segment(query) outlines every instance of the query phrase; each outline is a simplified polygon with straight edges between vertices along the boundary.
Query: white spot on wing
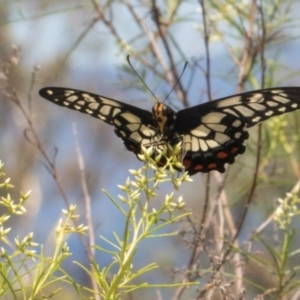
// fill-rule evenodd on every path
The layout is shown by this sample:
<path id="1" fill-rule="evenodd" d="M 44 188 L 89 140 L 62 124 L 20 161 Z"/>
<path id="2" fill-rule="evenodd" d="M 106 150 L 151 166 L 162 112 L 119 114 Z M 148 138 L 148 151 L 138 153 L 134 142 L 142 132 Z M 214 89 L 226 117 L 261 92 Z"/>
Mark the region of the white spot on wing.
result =
<path id="1" fill-rule="evenodd" d="M 83 93 L 82 92 L 82 96 L 86 102 L 96 102 L 96 101 L 95 97 L 90 95 L 91 94 Z"/>
<path id="2" fill-rule="evenodd" d="M 274 113 L 274 111 L 267 111 L 265 114 L 265 116 L 269 117 L 273 115 Z"/>
<path id="3" fill-rule="evenodd" d="M 212 131 L 206 127 L 206 126 L 203 125 L 203 124 L 199 126 L 192 130 L 191 129 L 191 134 L 197 137 L 205 137 Z"/>
<path id="4" fill-rule="evenodd" d="M 112 116 L 114 117 L 122 110 L 118 108 L 114 108 L 113 111 L 113 112 Z"/>
<path id="5" fill-rule="evenodd" d="M 153 144 L 153 143 L 154 142 L 149 139 L 142 139 L 141 141 L 141 145 L 147 147 L 148 147 Z"/>
<path id="6" fill-rule="evenodd" d="M 249 103 L 249 106 L 253 109 L 257 111 L 263 111 L 267 108 L 265 106 L 258 103 Z"/>
<path id="7" fill-rule="evenodd" d="M 224 132 L 227 128 L 227 126 L 220 124 L 207 124 L 207 127 L 215 131 L 222 132 Z"/>
<path id="8" fill-rule="evenodd" d="M 121 130 L 121 131 L 118 132 L 121 134 L 121 136 L 126 137 L 126 133 L 125 132 Z"/>
<path id="9" fill-rule="evenodd" d="M 250 98 L 249 96 L 249 102 L 252 103 L 259 103 L 263 101 L 264 99 L 263 94 L 259 93 L 257 93 L 253 94 Z"/>
<path id="10" fill-rule="evenodd" d="M 257 123 L 258 122 L 262 119 L 260 118 L 262 117 L 258 116 L 252 119 L 252 121 L 253 123 Z"/>
<path id="11" fill-rule="evenodd" d="M 89 103 L 88 107 L 92 110 L 98 110 L 99 106 L 99 104 L 95 102 L 93 103 Z"/>
<path id="12" fill-rule="evenodd" d="M 219 144 L 214 140 L 208 140 L 206 141 L 209 147 L 211 148 L 215 148 L 219 147 Z"/>
<path id="13" fill-rule="evenodd" d="M 238 117 L 238 114 L 231 109 L 227 108 L 229 109 L 224 109 L 224 112 L 234 115 Z"/>
<path id="14" fill-rule="evenodd" d="M 220 123 L 220 122 L 226 115 L 223 113 L 216 112 L 213 112 L 209 113 L 201 118 L 201 122 L 204 123 Z"/>
<path id="15" fill-rule="evenodd" d="M 279 89 L 278 90 L 274 89 L 273 88 L 270 92 L 274 94 L 275 94 L 283 93 L 284 95 L 284 91 Z"/>
<path id="16" fill-rule="evenodd" d="M 283 97 L 288 98 L 288 94 L 287 94 L 282 90 L 281 92 L 280 90 L 280 95 Z"/>
<path id="17" fill-rule="evenodd" d="M 241 132 L 236 132 L 238 133 L 235 133 L 234 137 L 235 139 L 239 139 L 241 136 Z"/>
<path id="18" fill-rule="evenodd" d="M 189 135 L 185 135 L 183 139 L 183 141 L 184 147 L 186 151 L 190 151 L 191 149 L 191 136 Z"/>
<path id="19" fill-rule="evenodd" d="M 192 137 L 191 142 L 191 148 L 193 152 L 195 152 L 199 151 L 199 140 L 200 142 L 200 144 L 202 140 L 196 139 L 198 138 Z"/>
<path id="20" fill-rule="evenodd" d="M 102 97 L 99 96 L 99 99 L 103 102 L 101 103 L 116 107 L 121 107 L 121 103 L 120 105 L 118 102 Z"/>
<path id="21" fill-rule="evenodd" d="M 243 116 L 248 117 L 252 116 L 254 115 L 254 111 L 251 110 L 244 106 L 236 106 L 235 109 L 243 115 Z"/>
<path id="22" fill-rule="evenodd" d="M 139 129 L 140 125 L 136 123 L 130 123 L 125 126 L 131 131 L 137 131 Z"/>
<path id="23" fill-rule="evenodd" d="M 65 90 L 64 93 L 65 97 L 67 97 L 74 94 L 76 92 L 73 90 Z"/>
<path id="24" fill-rule="evenodd" d="M 126 113 L 123 113 L 120 115 L 130 123 L 141 123 L 141 119 L 137 116 L 129 112 L 124 112 Z"/>
<path id="25" fill-rule="evenodd" d="M 116 119 L 114 119 L 113 122 L 117 127 L 121 127 L 121 125 L 122 125 L 120 121 Z"/>
<path id="26" fill-rule="evenodd" d="M 51 90 L 46 90 L 46 93 L 49 95 L 53 95 L 53 91 Z"/>
<path id="27" fill-rule="evenodd" d="M 143 134 L 144 135 L 148 137 L 153 137 L 155 136 L 155 132 L 154 130 L 149 128 L 148 126 L 142 125 L 140 129 L 140 130 Z"/>
<path id="28" fill-rule="evenodd" d="M 279 102 L 284 104 L 290 102 L 290 100 L 286 98 L 282 97 L 278 95 L 276 95 L 272 97 L 275 101 Z"/>
<path id="29" fill-rule="evenodd" d="M 240 103 L 241 103 L 241 97 L 239 96 L 234 96 L 232 97 L 231 97 L 227 99 L 221 100 L 216 102 L 216 106 L 219 107 L 225 107 L 233 105 Z"/>
<path id="30" fill-rule="evenodd" d="M 205 152 L 206 151 L 208 150 L 208 147 L 205 141 L 201 139 L 199 139 L 199 143 L 201 151 Z M 194 151 L 198 151 L 199 150 L 197 146 L 197 149 L 195 150 L 191 149 Z M 193 147 L 193 143 L 192 141 L 192 145 Z"/>
<path id="31" fill-rule="evenodd" d="M 266 104 L 271 107 L 275 107 L 279 105 L 279 104 L 273 101 L 266 101 Z"/>
<path id="32" fill-rule="evenodd" d="M 105 105 L 98 111 L 105 116 L 108 116 L 109 115 L 112 108 L 110 107 L 112 106 Z"/>
<path id="33" fill-rule="evenodd" d="M 286 111 L 286 107 L 281 107 L 277 110 L 280 112 L 285 112 Z"/>
<path id="34" fill-rule="evenodd" d="M 219 133 L 219 132 L 215 134 L 215 140 L 220 144 L 222 144 L 230 140 L 230 137 L 222 133 Z"/>
<path id="35" fill-rule="evenodd" d="M 131 139 L 137 142 L 138 144 L 142 139 L 142 138 L 138 132 L 134 132 L 130 135 L 130 139 Z"/>
<path id="36" fill-rule="evenodd" d="M 67 100 L 71 102 L 78 100 L 78 97 L 75 95 L 67 97 Z"/>
<path id="37" fill-rule="evenodd" d="M 239 120 L 235 120 L 232 124 L 232 126 L 237 128 L 238 127 L 240 126 L 242 122 Z"/>

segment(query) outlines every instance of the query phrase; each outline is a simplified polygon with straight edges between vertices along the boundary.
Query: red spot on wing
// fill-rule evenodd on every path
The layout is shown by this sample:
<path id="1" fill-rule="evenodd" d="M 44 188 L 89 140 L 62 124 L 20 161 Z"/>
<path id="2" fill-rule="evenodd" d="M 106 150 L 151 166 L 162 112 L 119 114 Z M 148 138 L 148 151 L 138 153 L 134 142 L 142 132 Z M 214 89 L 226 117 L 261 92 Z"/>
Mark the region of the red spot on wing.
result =
<path id="1" fill-rule="evenodd" d="M 198 171 L 201 171 L 203 169 L 203 165 L 199 164 L 195 166 L 194 169 L 194 170 Z"/>
<path id="2" fill-rule="evenodd" d="M 185 169 L 189 169 L 191 165 L 191 161 L 187 159 L 186 158 L 183 162 L 183 167 L 184 165 Z"/>
<path id="3" fill-rule="evenodd" d="M 137 150 L 134 144 L 129 144 L 129 146 L 128 146 L 130 151 L 134 151 L 132 152 L 137 153 L 137 151 L 135 150 Z"/>
<path id="4" fill-rule="evenodd" d="M 208 165 L 208 169 L 215 169 L 217 167 L 216 163 L 211 163 Z"/>
<path id="5" fill-rule="evenodd" d="M 235 147 L 231 149 L 231 153 L 236 154 L 234 153 L 238 152 L 239 148 Z"/>
<path id="6" fill-rule="evenodd" d="M 223 151 L 219 151 L 221 152 L 218 152 L 216 156 L 221 159 L 224 159 L 228 157 L 227 153 Z"/>

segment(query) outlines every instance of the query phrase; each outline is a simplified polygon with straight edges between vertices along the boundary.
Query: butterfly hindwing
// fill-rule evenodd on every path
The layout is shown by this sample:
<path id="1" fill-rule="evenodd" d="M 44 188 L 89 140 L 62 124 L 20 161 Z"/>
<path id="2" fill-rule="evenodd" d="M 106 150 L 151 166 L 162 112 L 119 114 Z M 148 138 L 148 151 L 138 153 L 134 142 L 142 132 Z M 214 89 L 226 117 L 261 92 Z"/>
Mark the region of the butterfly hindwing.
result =
<path id="1" fill-rule="evenodd" d="M 179 136 L 182 136 L 185 154 L 183 161 L 185 168 L 191 174 L 199 172 L 208 172 L 214 170 L 221 172 L 225 171 L 224 165 L 227 163 L 233 163 L 237 155 L 244 153 L 245 149 L 245 140 L 249 137 L 245 123 L 235 116 L 221 112 L 207 112 L 197 116 L 196 120 L 189 118 L 182 122 L 181 110 L 177 117 L 176 128 Z"/>
<path id="2" fill-rule="evenodd" d="M 150 112 L 141 109 L 140 111 L 134 111 L 125 109 L 114 117 L 113 122 L 114 127 L 116 135 L 122 139 L 126 147 L 130 151 L 132 151 L 136 154 L 141 154 L 142 152 L 141 146 L 145 146 L 146 147 L 155 144 L 159 140 L 159 136 L 156 131 L 154 125 L 152 115 Z"/>

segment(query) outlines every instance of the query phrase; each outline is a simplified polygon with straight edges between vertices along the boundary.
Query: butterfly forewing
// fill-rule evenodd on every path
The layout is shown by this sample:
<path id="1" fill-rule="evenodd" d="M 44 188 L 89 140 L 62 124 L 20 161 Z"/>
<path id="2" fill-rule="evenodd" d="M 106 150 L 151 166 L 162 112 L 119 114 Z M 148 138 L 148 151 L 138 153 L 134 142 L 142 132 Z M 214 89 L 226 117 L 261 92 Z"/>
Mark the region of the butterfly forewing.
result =
<path id="1" fill-rule="evenodd" d="M 197 123 L 198 118 L 212 111 L 217 112 L 221 112 L 234 115 L 244 122 L 248 128 L 270 118 L 284 113 L 293 111 L 300 108 L 300 87 L 284 87 L 282 88 L 272 88 L 248 92 L 227 97 L 192 107 L 178 112 L 178 117 L 182 123 L 186 122 L 194 122 Z M 193 117 L 193 121 L 189 120 Z"/>
<path id="2" fill-rule="evenodd" d="M 152 113 L 134 106 L 115 100 L 95 94 L 82 91 L 63 88 L 51 87 L 40 89 L 40 95 L 50 101 L 57 104 L 92 116 L 114 126 L 115 133 L 123 140 L 127 149 L 136 153 L 137 154 L 141 153 L 141 146 L 153 143 L 157 139 L 153 120 Z"/>
<path id="3" fill-rule="evenodd" d="M 214 170 L 224 172 L 226 163 L 230 164 L 234 162 L 236 156 L 245 152 L 245 140 L 249 137 L 247 128 L 252 126 L 271 117 L 295 110 L 300 107 L 300 87 L 288 87 L 259 90 L 235 95 L 182 110 L 176 113 L 162 104 L 154 106 L 153 113 L 109 98 L 82 91 L 63 88 L 50 87 L 40 90 L 40 95 L 53 103 L 79 111 L 100 119 L 109 124 L 113 125 L 116 133 L 123 141 L 128 150 L 132 151 L 137 155 L 142 152 L 141 146 L 148 147 L 152 146 L 162 149 L 167 148 L 168 144 L 173 145 L 182 141 L 182 160 L 183 164 L 190 175 L 200 172 L 208 172 Z M 168 111 L 168 115 L 163 114 Z"/>

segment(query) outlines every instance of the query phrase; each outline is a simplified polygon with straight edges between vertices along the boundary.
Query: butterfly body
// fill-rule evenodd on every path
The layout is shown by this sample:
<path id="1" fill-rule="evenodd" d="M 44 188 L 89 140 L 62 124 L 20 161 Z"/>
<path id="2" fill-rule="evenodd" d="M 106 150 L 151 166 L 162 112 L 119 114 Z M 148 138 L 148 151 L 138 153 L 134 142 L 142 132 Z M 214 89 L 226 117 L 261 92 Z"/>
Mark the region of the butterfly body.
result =
<path id="1" fill-rule="evenodd" d="M 252 126 L 271 117 L 295 110 L 300 108 L 300 87 L 290 87 L 267 89 L 244 93 L 202 104 L 176 112 L 168 106 L 162 103 L 158 103 L 153 106 L 152 112 L 112 99 L 83 91 L 53 87 L 47 87 L 40 90 L 40 95 L 53 103 L 76 110 L 100 119 L 114 127 L 116 135 L 122 139 L 127 149 L 137 155 L 142 153 L 142 146 L 147 148 L 153 146 L 163 150 L 169 145 L 173 146 L 182 141 L 182 162 L 187 172 L 192 175 L 198 172 L 209 172 L 214 170 L 224 172 L 226 163 L 231 164 L 235 161 L 235 157 L 245 152 L 245 141 L 249 136 L 247 129 Z"/>

